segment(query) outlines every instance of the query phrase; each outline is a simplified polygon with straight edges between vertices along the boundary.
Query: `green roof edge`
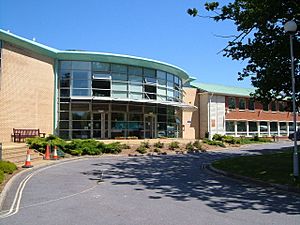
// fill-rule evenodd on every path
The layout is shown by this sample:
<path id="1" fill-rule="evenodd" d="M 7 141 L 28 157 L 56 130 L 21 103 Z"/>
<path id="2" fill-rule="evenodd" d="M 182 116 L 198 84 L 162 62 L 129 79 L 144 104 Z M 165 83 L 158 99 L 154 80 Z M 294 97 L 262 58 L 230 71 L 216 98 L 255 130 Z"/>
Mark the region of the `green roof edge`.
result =
<path id="1" fill-rule="evenodd" d="M 79 51 L 62 51 L 28 39 L 21 37 L 4 30 L 0 29 L 0 40 L 6 41 L 12 43 L 16 45 L 40 54 L 45 55 L 52 58 L 60 60 L 69 60 L 100 61 L 114 63 L 126 64 L 145 67 L 150 68 L 161 70 L 178 75 L 185 81 L 189 79 L 190 77 L 187 72 L 177 66 L 156 60 L 139 57 L 127 55 L 108 53 L 99 52 Z"/>

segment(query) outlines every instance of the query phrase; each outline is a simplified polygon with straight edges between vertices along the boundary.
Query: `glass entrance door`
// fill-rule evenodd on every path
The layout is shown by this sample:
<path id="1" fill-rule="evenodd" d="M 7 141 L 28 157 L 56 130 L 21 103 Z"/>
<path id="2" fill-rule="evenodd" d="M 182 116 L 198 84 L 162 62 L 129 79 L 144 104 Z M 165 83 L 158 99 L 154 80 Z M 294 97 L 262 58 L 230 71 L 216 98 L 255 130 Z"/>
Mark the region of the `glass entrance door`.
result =
<path id="1" fill-rule="evenodd" d="M 98 139 L 104 139 L 105 137 L 105 113 L 103 112 L 99 113 L 93 113 L 93 129 L 92 134 L 93 132 L 93 138 Z"/>
<path id="2" fill-rule="evenodd" d="M 156 138 L 156 115 L 152 114 L 145 114 L 144 118 L 145 134 L 144 133 L 145 138 L 150 138 L 148 139 Z"/>

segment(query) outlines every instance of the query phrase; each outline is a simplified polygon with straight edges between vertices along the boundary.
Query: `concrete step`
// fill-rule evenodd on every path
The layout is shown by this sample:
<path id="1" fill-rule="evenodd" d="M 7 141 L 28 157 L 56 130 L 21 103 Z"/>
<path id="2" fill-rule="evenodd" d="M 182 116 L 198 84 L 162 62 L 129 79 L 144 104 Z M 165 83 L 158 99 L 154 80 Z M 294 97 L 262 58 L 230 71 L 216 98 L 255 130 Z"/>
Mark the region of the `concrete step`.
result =
<path id="1" fill-rule="evenodd" d="M 25 145 L 11 146 L 4 146 L 4 148 L 2 150 L 2 159 L 8 161 L 12 162 L 17 163 L 25 162 L 28 148 L 27 145 L 23 144 Z M 44 156 L 40 153 L 34 150 L 31 150 L 30 152 L 31 160 L 41 160 L 43 157 Z"/>

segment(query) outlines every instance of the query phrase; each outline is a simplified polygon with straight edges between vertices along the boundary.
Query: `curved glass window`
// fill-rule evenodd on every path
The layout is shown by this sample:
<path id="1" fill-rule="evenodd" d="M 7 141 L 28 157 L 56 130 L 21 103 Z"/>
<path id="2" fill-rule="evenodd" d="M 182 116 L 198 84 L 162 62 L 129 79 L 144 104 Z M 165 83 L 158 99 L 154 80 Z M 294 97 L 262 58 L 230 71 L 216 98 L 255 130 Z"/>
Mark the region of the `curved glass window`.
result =
<path id="1" fill-rule="evenodd" d="M 97 97 L 98 100 L 102 98 L 112 97 L 115 98 L 142 100 L 156 100 L 159 102 L 171 101 L 182 102 L 182 81 L 180 77 L 171 73 L 165 71 L 135 66 L 120 64 L 114 64 L 102 62 L 67 61 L 60 61 L 59 68 L 59 79 L 60 95 L 61 101 L 68 98 L 87 97 Z"/>

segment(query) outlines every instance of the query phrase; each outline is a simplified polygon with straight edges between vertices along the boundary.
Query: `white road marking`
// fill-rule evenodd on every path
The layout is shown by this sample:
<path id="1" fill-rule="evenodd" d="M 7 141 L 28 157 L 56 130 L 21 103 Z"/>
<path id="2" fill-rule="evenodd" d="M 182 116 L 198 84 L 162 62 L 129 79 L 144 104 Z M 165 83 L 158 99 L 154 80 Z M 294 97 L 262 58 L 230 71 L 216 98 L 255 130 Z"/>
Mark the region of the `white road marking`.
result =
<path id="1" fill-rule="evenodd" d="M 69 162 L 65 162 L 48 166 L 37 170 L 28 175 L 23 179 L 18 188 L 16 193 L 12 204 L 8 212 L 7 211 L 3 211 L 0 213 L 6 212 L 5 214 L 0 215 L 0 219 L 3 219 L 9 217 L 18 213 L 19 209 L 20 209 L 20 205 L 24 188 L 28 181 L 35 175 L 45 170 L 53 167 L 58 166 L 69 163 L 74 162 L 76 161 L 67 161 Z M 93 187 L 88 189 L 81 192 L 80 193 L 83 193 L 97 186 L 93 186 Z M 80 194 L 78 192 L 77 194 L 70 195 L 72 196 L 71 197 L 74 195 Z M 70 197 L 70 196 L 66 196 L 69 197 Z"/>

